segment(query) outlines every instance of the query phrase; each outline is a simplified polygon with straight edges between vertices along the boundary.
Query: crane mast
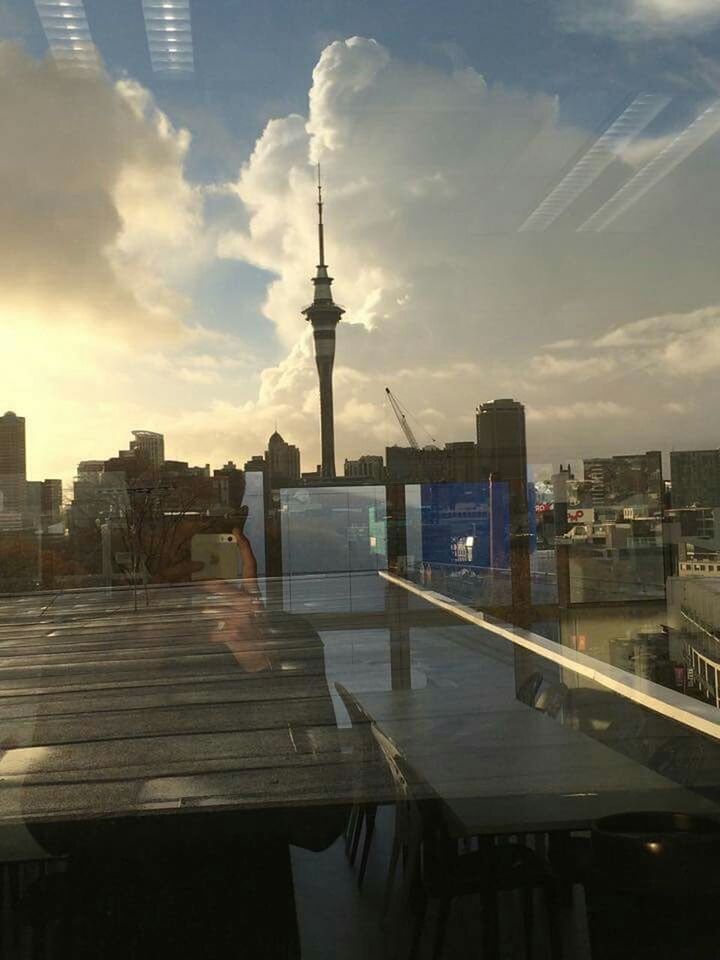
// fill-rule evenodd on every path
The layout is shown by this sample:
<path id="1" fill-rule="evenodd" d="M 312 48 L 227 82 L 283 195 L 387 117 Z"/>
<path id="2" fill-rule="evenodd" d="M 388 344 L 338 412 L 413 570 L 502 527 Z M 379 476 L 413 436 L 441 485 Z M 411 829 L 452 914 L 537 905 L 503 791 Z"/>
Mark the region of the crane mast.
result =
<path id="1" fill-rule="evenodd" d="M 420 446 L 411 427 L 408 422 L 405 412 L 396 397 L 394 396 L 389 387 L 386 387 L 386 395 L 401 428 L 412 449 L 419 450 Z"/>

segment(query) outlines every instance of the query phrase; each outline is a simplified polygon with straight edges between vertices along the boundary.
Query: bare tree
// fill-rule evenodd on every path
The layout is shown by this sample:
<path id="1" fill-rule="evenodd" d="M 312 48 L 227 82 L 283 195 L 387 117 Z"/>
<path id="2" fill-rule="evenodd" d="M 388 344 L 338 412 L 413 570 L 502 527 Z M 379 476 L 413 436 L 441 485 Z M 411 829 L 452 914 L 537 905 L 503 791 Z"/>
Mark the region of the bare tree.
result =
<path id="1" fill-rule="evenodd" d="M 165 477 L 160 473 L 150 472 L 130 481 L 127 485 L 120 511 L 121 516 L 119 525 L 124 546 L 129 559 L 126 575 L 134 590 L 134 605 L 137 610 L 137 590 L 140 583 L 143 587 L 146 605 L 149 604 L 148 582 L 168 582 L 191 579 L 190 549 L 192 537 L 209 529 L 212 525 L 213 511 L 218 505 L 213 480 L 205 477 Z"/>

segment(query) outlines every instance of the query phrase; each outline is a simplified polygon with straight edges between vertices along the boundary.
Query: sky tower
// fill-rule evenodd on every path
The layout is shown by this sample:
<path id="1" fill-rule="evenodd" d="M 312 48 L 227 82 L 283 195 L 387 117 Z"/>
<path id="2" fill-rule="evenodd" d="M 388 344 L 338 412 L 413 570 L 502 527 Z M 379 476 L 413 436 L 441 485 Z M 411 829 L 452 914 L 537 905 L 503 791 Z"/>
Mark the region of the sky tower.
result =
<path id="1" fill-rule="evenodd" d="M 325 259 L 322 190 L 320 176 L 320 168 L 318 164 L 318 226 L 319 260 L 314 281 L 314 300 L 302 312 L 313 328 L 316 363 L 318 371 L 320 394 L 321 454 L 321 474 L 324 479 L 334 479 L 336 475 L 335 464 L 333 396 L 332 380 L 335 351 L 336 327 L 344 311 L 332 298 L 331 286 L 333 278 L 329 276 Z"/>

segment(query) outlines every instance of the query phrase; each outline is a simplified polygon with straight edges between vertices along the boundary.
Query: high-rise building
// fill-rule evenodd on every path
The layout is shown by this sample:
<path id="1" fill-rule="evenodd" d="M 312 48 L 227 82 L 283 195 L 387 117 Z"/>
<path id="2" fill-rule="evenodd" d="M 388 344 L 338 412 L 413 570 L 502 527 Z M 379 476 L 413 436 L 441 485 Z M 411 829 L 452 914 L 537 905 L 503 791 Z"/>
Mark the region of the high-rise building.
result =
<path id="1" fill-rule="evenodd" d="M 237 467 L 233 461 L 229 461 L 222 468 L 214 470 L 213 474 L 214 478 L 225 478 L 227 483 L 227 501 L 230 507 L 234 509 L 238 509 L 242 506 L 244 498 L 246 486 L 245 474 L 243 470 Z"/>
<path id="2" fill-rule="evenodd" d="M 720 506 L 720 449 L 672 451 L 670 455 L 671 483 L 671 500 L 673 508 L 692 507 L 690 506 L 708 507 Z"/>
<path id="3" fill-rule="evenodd" d="M 271 487 L 276 488 L 298 482 L 301 476 L 300 463 L 300 450 L 294 445 L 286 443 L 280 434 L 276 430 L 269 439 L 265 456 Z"/>
<path id="4" fill-rule="evenodd" d="M 14 412 L 8 411 L 0 419 L 0 490 L 3 494 L 4 511 L 22 511 L 25 505 L 27 476 L 26 471 L 26 455 L 25 418 L 17 416 Z"/>
<path id="5" fill-rule="evenodd" d="M 262 455 L 256 454 L 246 461 L 243 468 L 245 472 L 260 472 L 265 473 L 267 469 L 267 464 L 265 459 Z"/>
<path id="6" fill-rule="evenodd" d="M 336 328 L 345 310 L 333 302 L 331 287 L 333 279 L 329 276 L 325 260 L 322 192 L 318 170 L 318 223 L 319 261 L 314 281 L 314 300 L 302 312 L 313 328 L 316 364 L 319 378 L 320 402 L 322 475 L 324 479 L 334 479 L 336 475 L 334 437 L 333 391 L 332 380 L 335 351 Z"/>
<path id="7" fill-rule="evenodd" d="M 383 457 L 379 455 L 362 455 L 359 459 L 355 460 L 346 459 L 344 463 L 344 476 L 349 479 L 372 480 L 370 481 L 381 482 L 384 478 L 384 468 Z"/>
<path id="8" fill-rule="evenodd" d="M 159 469 L 165 461 L 164 450 L 164 437 L 162 434 L 145 430 L 133 430 L 132 433 L 134 438 L 129 445 L 130 452 L 143 459 L 154 469 Z"/>
<path id="9" fill-rule="evenodd" d="M 49 521 L 55 521 L 60 518 L 62 511 L 62 499 L 63 495 L 61 479 L 46 479 L 42 481 L 41 500 L 41 508 L 42 516 Z"/>
<path id="10" fill-rule="evenodd" d="M 476 411 L 477 444 L 479 460 L 482 468 L 495 480 L 511 481 L 515 480 L 527 483 L 527 451 L 526 444 L 525 411 L 523 404 L 512 399 L 498 399 L 493 401 L 480 404 Z"/>
<path id="11" fill-rule="evenodd" d="M 35 528 L 40 523 L 47 524 L 56 522 L 60 519 L 62 511 L 62 481 L 58 479 L 46 479 L 42 481 L 28 481 L 26 485 L 26 505 L 27 519 Z"/>
<path id="12" fill-rule="evenodd" d="M 568 529 L 568 510 L 569 496 L 568 483 L 575 480 L 569 463 L 566 469 L 561 463 L 558 473 L 552 474 L 554 534 L 558 536 L 564 535 Z"/>
<path id="13" fill-rule="evenodd" d="M 646 510 L 651 514 L 659 513 L 663 507 L 664 487 L 662 475 L 662 457 L 660 451 L 648 451 L 643 454 L 620 455 L 604 458 L 592 458 L 584 460 L 585 478 L 591 485 L 591 497 L 593 507 L 634 507 Z"/>

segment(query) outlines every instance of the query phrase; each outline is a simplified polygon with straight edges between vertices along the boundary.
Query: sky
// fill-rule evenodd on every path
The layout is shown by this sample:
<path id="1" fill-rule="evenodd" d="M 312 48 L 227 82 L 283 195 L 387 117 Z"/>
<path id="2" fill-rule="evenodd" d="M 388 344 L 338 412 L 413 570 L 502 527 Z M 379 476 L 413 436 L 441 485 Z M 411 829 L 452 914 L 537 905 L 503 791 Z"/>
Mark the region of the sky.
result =
<path id="1" fill-rule="evenodd" d="M 0 161 L 0 328 L 4 356 L 1 405 L 27 417 L 29 477 L 72 477 L 80 460 L 106 458 L 127 445 L 132 428 L 162 431 L 168 457 L 217 466 L 262 452 L 273 429 L 301 448 L 303 470 L 313 469 L 319 457 L 319 404 L 311 338 L 301 310 L 311 300 L 316 251 L 314 164 L 321 162 L 325 187 L 327 251 L 337 301 L 347 310 L 337 333 L 335 401 L 337 462 L 405 441 L 383 395 L 388 384 L 413 413 L 421 440 L 471 440 L 477 403 L 512 395 L 527 405 L 529 456 L 538 463 L 643 450 L 720 446 L 714 419 L 720 366 L 719 207 L 720 0 L 448 0 L 442 6 L 422 0 L 213 0 L 191 3 L 194 71 L 170 76 L 152 71 L 140 0 L 85 0 L 84 11 L 103 67 L 82 73 L 56 65 L 34 0 L 6 0 L 0 11 L 0 123 L 6 135 Z"/>

